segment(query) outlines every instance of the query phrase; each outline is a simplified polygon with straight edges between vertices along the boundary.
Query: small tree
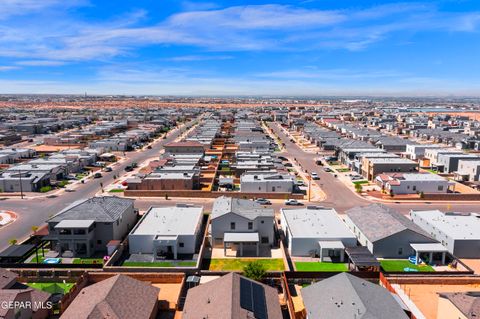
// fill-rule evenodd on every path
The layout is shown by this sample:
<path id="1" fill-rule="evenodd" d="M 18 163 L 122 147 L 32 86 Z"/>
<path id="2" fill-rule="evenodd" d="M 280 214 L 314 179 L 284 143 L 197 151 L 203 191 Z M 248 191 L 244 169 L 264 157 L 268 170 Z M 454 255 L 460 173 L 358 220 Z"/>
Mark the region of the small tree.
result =
<path id="1" fill-rule="evenodd" d="M 16 245 L 17 243 L 17 239 L 13 238 L 11 239 L 7 242 L 11 245 Z"/>
<path id="2" fill-rule="evenodd" d="M 355 189 L 357 193 L 361 193 L 362 191 L 362 185 L 358 183 L 355 184 Z"/>
<path id="3" fill-rule="evenodd" d="M 249 263 L 243 268 L 243 273 L 246 277 L 256 281 L 260 281 L 265 275 L 266 274 L 266 270 L 264 266 L 259 262 L 258 261 L 254 261 Z"/>
<path id="4" fill-rule="evenodd" d="M 37 231 L 38 231 L 39 227 L 35 225 L 31 227 L 31 229 L 34 235 Z"/>
<path id="5" fill-rule="evenodd" d="M 419 195 L 419 196 L 422 200 L 424 197 L 424 192 L 420 192 Z"/>

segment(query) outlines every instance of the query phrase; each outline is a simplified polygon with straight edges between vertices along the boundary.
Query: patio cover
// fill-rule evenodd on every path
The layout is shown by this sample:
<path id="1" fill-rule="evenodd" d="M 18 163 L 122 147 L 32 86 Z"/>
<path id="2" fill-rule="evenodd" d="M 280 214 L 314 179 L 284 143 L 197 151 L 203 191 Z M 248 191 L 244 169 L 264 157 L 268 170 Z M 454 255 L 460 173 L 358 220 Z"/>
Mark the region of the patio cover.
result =
<path id="1" fill-rule="evenodd" d="M 239 232 L 237 233 L 225 233 L 224 236 L 224 242 L 228 243 L 239 242 L 259 242 L 259 236 L 258 232 L 244 233 Z"/>
<path id="2" fill-rule="evenodd" d="M 441 243 L 413 243 L 409 245 L 416 251 L 419 252 L 448 252 L 448 249 L 444 247 Z"/>
<path id="3" fill-rule="evenodd" d="M 318 242 L 321 249 L 345 249 L 345 247 L 341 241 L 320 241 Z"/>
<path id="4" fill-rule="evenodd" d="M 62 220 L 57 224 L 55 225 L 55 229 L 74 228 L 88 228 L 96 221 L 92 220 Z"/>
<path id="5" fill-rule="evenodd" d="M 368 249 L 367 247 L 363 246 L 358 246 L 356 247 L 348 247 L 344 250 L 348 256 L 350 260 L 355 266 L 359 267 L 380 267 L 380 263 L 375 257 Z"/>

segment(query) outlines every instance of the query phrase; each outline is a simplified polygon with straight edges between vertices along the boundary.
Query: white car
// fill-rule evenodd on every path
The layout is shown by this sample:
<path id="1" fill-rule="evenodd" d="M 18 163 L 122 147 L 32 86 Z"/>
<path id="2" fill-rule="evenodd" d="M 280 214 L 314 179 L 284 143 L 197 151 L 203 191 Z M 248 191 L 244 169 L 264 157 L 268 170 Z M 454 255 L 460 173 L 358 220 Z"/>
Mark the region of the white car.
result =
<path id="1" fill-rule="evenodd" d="M 285 201 L 285 205 L 299 206 L 303 206 L 303 203 L 300 202 L 294 199 L 289 199 Z"/>
<path id="2" fill-rule="evenodd" d="M 320 178 L 316 172 L 313 172 L 310 174 L 311 178 L 311 179 L 315 180 L 319 180 Z"/>

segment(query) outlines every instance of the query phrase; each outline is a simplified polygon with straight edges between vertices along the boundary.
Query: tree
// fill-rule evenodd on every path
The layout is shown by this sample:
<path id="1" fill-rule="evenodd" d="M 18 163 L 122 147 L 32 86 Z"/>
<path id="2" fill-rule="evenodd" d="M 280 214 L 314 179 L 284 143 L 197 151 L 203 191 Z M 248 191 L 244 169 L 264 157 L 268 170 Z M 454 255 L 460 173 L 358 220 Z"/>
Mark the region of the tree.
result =
<path id="1" fill-rule="evenodd" d="M 17 239 L 13 238 L 11 239 L 7 242 L 11 245 L 16 245 L 17 243 Z"/>
<path id="2" fill-rule="evenodd" d="M 39 227 L 35 225 L 31 227 L 31 229 L 34 235 L 37 231 L 38 231 Z"/>
<path id="3" fill-rule="evenodd" d="M 249 262 L 243 269 L 243 273 L 246 277 L 256 281 L 260 281 L 265 275 L 266 274 L 266 270 L 264 266 L 259 262 L 257 261 L 252 261 L 254 262 Z"/>
<path id="4" fill-rule="evenodd" d="M 355 189 L 357 193 L 361 193 L 362 191 L 362 185 L 358 183 L 355 184 Z"/>

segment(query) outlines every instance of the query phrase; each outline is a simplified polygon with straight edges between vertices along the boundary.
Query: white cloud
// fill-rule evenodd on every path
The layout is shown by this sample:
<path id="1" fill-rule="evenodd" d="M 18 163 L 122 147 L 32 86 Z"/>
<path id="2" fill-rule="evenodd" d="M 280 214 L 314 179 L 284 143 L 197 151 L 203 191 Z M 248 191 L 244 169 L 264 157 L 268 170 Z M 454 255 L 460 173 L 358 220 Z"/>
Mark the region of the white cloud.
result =
<path id="1" fill-rule="evenodd" d="M 0 72 L 5 71 L 9 71 L 17 69 L 19 69 L 19 67 L 13 66 L 0 66 Z"/>

